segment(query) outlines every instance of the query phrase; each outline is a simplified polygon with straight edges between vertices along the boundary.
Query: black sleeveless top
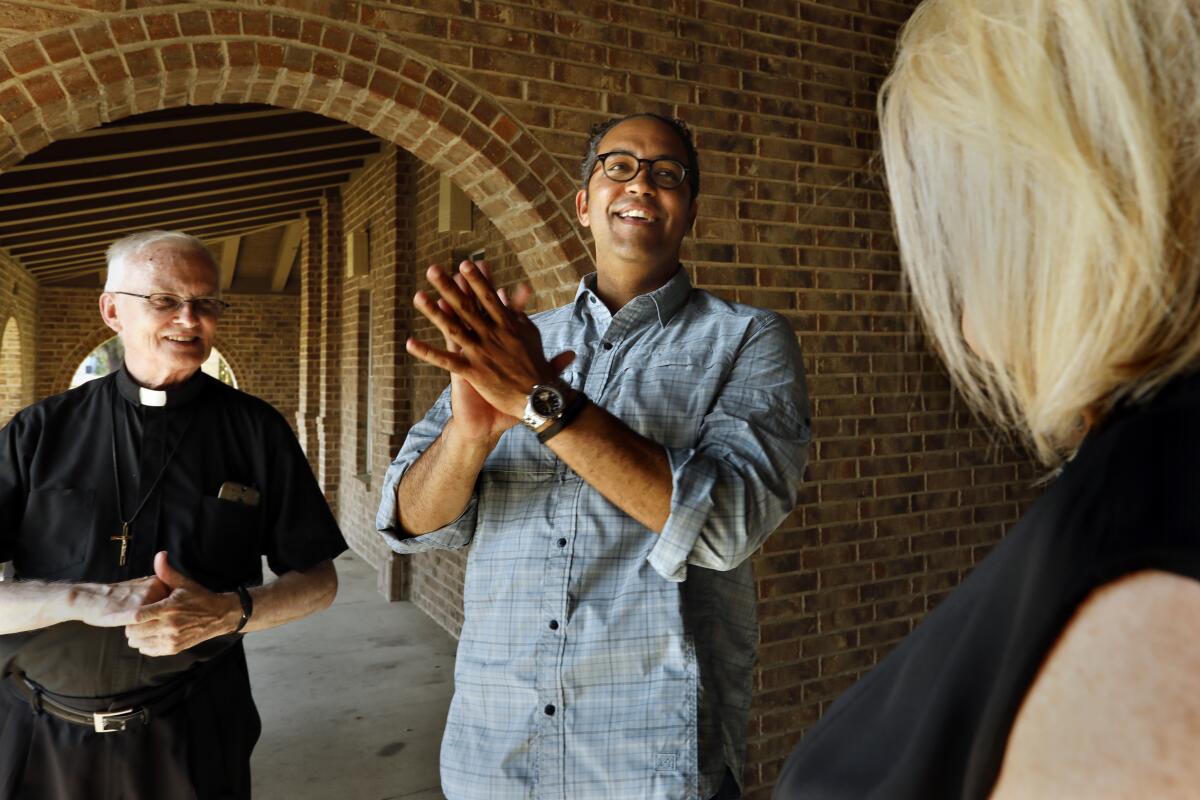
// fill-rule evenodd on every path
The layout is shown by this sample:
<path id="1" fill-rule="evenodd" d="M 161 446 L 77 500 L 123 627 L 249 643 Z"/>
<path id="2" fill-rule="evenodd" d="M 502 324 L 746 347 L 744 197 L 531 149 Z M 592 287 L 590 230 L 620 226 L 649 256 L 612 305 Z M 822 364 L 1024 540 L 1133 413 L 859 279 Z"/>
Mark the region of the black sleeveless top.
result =
<path id="1" fill-rule="evenodd" d="M 833 705 L 787 760 L 776 786 L 775 800 L 824 799 L 987 798 L 994 787 L 1015 717 L 1045 657 L 1090 591 L 1123 575 L 1143 569 L 1160 570 L 1200 580 L 1200 374 L 1168 384 L 1150 403 L 1121 410 L 1089 435 L 1076 456 L 999 545 L 896 649 Z"/>

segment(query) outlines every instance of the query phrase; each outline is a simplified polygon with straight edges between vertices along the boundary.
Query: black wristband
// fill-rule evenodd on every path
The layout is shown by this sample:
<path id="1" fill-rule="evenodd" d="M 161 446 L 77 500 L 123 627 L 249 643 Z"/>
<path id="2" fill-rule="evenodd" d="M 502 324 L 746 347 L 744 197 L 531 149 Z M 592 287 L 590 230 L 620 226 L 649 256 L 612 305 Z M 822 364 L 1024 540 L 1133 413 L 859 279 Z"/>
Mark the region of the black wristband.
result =
<path id="1" fill-rule="evenodd" d="M 235 587 L 242 607 L 242 616 L 234 632 L 237 633 L 241 632 L 250 619 L 253 613 L 253 600 L 244 583 Z"/>
<path id="2" fill-rule="evenodd" d="M 574 400 L 559 419 L 545 429 L 537 433 L 538 440 L 543 444 L 558 433 L 577 417 L 581 411 L 589 405 L 590 401 L 583 392 L 578 392 Z"/>

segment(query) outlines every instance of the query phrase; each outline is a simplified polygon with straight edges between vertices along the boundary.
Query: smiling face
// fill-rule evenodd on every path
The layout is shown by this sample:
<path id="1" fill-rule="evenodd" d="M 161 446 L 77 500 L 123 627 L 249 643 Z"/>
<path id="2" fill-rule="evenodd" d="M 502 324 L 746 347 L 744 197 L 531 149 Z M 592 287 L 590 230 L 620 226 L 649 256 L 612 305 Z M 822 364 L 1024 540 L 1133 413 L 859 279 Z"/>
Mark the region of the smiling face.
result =
<path id="1" fill-rule="evenodd" d="M 607 178 L 598 162 L 584 189 L 576 195 L 579 223 L 591 229 L 595 243 L 597 266 L 601 281 L 607 278 L 636 283 L 652 289 L 665 283 L 676 270 L 682 241 L 695 219 L 697 207 L 688 181 L 673 189 L 661 189 L 651 182 L 646 163 L 632 180 L 623 183 Z M 617 151 L 627 152 L 641 159 L 670 158 L 688 165 L 687 152 L 677 133 L 669 126 L 654 118 L 633 118 L 616 125 L 600 141 L 596 151 L 601 154 Z"/>
<path id="2" fill-rule="evenodd" d="M 149 388 L 161 388 L 179 384 L 191 377 L 209 356 L 216 327 L 215 317 L 197 315 L 190 304 L 184 304 L 174 311 L 157 311 L 141 298 L 106 291 L 100 298 L 101 315 L 106 324 L 120 335 L 125 351 L 126 367 L 137 382 Z M 140 294 L 169 293 L 185 298 L 218 296 L 218 269 L 203 251 L 168 243 L 146 246 L 129 257 L 118 291 Z"/>

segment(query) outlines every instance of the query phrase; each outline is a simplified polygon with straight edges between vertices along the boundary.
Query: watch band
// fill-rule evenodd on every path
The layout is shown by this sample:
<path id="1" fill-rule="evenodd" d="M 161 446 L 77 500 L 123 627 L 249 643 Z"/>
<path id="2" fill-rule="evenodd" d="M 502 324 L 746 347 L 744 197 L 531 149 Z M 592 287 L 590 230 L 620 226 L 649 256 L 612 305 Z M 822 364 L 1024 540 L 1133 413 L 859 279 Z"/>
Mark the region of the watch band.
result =
<path id="1" fill-rule="evenodd" d="M 248 622 L 253 614 L 253 600 L 249 592 L 244 584 L 239 584 L 236 589 L 242 608 L 242 615 L 234 633 L 240 633 Z"/>
<path id="2" fill-rule="evenodd" d="M 577 417 L 591 402 L 581 390 L 572 402 L 564 411 L 561 417 L 551 425 L 536 434 L 539 441 L 544 444 L 551 438 L 558 433 Z"/>

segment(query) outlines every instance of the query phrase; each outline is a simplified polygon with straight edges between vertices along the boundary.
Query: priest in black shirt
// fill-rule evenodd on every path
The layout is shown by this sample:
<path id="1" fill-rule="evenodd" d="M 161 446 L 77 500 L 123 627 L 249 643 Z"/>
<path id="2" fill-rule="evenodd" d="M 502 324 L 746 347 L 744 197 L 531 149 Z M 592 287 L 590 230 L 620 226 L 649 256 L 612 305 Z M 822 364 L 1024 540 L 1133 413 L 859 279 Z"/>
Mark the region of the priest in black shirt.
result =
<path id="1" fill-rule="evenodd" d="M 199 240 L 184 234 L 157 231 L 126 237 L 108 249 L 108 276 L 99 311 L 126 348 L 123 369 L 20 411 L 0 433 L 0 562 L 12 560 L 17 581 L 0 584 L 0 798 L 249 798 L 249 759 L 261 727 L 249 687 L 241 635 L 296 620 L 329 606 L 338 586 L 332 561 L 346 546 L 298 443 L 285 421 L 271 406 L 202 374 L 223 303 L 215 260 Z M 262 555 L 278 578 L 263 584 Z"/>

